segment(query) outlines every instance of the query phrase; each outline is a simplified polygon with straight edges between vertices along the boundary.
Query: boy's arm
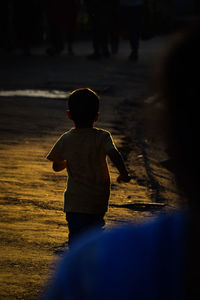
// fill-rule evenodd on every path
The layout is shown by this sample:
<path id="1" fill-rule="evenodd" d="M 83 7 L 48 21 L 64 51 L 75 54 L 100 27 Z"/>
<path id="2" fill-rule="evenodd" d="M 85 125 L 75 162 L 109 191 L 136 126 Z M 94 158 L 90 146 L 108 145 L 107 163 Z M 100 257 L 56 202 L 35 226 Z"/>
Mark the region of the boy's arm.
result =
<path id="1" fill-rule="evenodd" d="M 120 174 L 117 180 L 118 182 L 122 181 L 127 182 L 129 182 L 131 178 L 128 174 L 128 173 L 123 160 L 121 154 L 117 151 L 118 150 L 113 148 L 113 149 L 108 152 L 108 155 L 111 160 L 118 170 Z"/>
<path id="2" fill-rule="evenodd" d="M 48 154 L 46 158 L 52 162 L 52 167 L 55 172 L 57 172 L 61 171 L 65 169 L 67 164 L 66 162 L 67 161 L 63 159 L 63 137 L 66 135 L 62 135 L 57 141 L 54 145 L 51 150 Z"/>

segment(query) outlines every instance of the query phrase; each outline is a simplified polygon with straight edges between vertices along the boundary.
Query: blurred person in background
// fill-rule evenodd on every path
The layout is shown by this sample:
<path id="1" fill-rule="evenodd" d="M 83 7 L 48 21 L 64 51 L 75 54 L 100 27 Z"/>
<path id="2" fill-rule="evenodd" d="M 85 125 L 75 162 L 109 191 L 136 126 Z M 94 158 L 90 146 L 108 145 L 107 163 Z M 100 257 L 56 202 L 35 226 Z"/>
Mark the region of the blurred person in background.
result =
<path id="1" fill-rule="evenodd" d="M 137 61 L 139 57 L 139 47 L 141 30 L 142 14 L 143 10 L 144 0 L 120 0 L 121 10 L 120 8 L 121 13 L 122 25 L 122 29 L 123 29 L 127 32 L 129 41 L 130 42 L 131 52 L 129 58 L 132 61 Z"/>
<path id="2" fill-rule="evenodd" d="M 119 2 L 118 0 L 85 0 L 85 2 L 92 26 L 92 33 L 93 53 L 90 55 L 88 55 L 88 59 L 94 60 L 98 60 L 102 58 L 109 58 L 110 56 L 109 41 L 111 44 L 112 54 L 116 54 L 118 50 L 119 36 L 118 12 Z"/>
<path id="3" fill-rule="evenodd" d="M 80 0 L 47 0 L 47 16 L 49 27 L 49 38 L 51 46 L 46 50 L 47 54 L 52 55 L 57 55 L 61 53 L 64 49 L 65 45 L 65 41 L 67 40 L 68 53 L 72 55 L 74 54 L 73 47 L 74 35 L 77 24 L 77 20 L 80 7 Z"/>

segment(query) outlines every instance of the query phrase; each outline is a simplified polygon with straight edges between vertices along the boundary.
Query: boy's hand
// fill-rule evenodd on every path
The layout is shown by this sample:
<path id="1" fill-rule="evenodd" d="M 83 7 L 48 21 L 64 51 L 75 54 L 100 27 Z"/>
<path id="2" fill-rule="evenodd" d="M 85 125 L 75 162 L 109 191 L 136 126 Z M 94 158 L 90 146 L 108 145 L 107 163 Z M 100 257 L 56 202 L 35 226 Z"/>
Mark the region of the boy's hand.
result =
<path id="1" fill-rule="evenodd" d="M 118 149 L 112 149 L 108 154 L 109 157 L 114 164 L 117 168 L 120 174 L 117 180 L 119 183 L 122 182 L 128 182 L 132 179 L 131 178 L 128 174 L 127 170 L 121 155 L 117 150 Z"/>
<path id="2" fill-rule="evenodd" d="M 118 184 L 119 183 L 124 182 L 130 182 L 131 178 L 129 175 L 119 175 L 117 179 Z"/>
<path id="3" fill-rule="evenodd" d="M 65 169 L 67 164 L 66 165 L 66 160 L 61 160 L 63 161 L 54 161 L 53 164 L 53 169 L 56 173 L 57 172 L 61 171 Z"/>

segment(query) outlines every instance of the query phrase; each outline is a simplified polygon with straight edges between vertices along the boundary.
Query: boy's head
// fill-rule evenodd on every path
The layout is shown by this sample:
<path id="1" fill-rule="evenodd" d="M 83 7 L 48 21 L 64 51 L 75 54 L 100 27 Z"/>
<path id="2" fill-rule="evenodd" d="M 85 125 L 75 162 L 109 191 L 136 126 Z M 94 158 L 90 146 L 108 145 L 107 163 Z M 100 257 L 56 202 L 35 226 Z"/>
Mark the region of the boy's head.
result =
<path id="1" fill-rule="evenodd" d="M 68 99 L 68 115 L 75 123 L 76 124 L 83 124 L 88 125 L 92 124 L 97 120 L 99 108 L 99 102 L 100 98 L 99 97 L 95 92 L 88 88 L 79 88 L 81 89 L 77 89 L 70 93 L 70 95 Z"/>

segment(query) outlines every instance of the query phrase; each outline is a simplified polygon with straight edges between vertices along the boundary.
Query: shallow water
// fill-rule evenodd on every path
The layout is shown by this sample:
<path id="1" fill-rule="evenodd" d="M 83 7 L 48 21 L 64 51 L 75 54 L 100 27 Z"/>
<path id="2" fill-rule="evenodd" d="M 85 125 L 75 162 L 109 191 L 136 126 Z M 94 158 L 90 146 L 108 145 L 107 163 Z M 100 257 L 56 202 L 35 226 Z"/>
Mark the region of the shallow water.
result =
<path id="1" fill-rule="evenodd" d="M 69 92 L 57 90 L 47 90 L 29 89 L 22 89 L 20 90 L 0 90 L 0 97 L 28 97 L 47 98 L 53 98 L 62 99 L 66 99 L 69 94 Z"/>

